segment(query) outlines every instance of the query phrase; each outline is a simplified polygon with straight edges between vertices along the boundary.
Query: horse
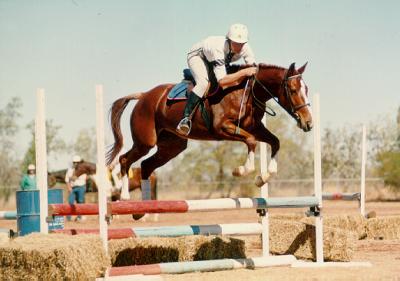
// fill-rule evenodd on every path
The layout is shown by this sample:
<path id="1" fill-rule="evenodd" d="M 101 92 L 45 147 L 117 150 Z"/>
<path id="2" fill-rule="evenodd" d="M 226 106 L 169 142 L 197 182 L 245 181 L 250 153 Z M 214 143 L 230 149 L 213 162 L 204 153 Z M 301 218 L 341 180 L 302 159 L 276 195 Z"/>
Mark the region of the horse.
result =
<path id="1" fill-rule="evenodd" d="M 95 181 L 92 187 L 94 192 L 98 192 L 96 181 L 96 164 L 89 162 L 83 161 L 76 164 L 74 171 L 74 176 L 78 177 L 83 174 L 86 174 L 93 177 L 90 177 Z M 141 189 L 140 178 L 141 172 L 141 168 L 131 168 L 131 177 L 129 177 L 129 191 L 132 191 L 136 189 Z M 157 197 L 157 180 L 156 175 L 154 172 L 150 175 L 151 185 L 151 199 L 156 201 Z M 113 187 L 110 179 L 107 184 L 108 191 L 111 192 L 111 200 L 116 201 L 121 199 L 121 191 L 115 188 L 111 188 Z M 108 171 L 110 169 L 107 167 Z"/>
<path id="2" fill-rule="evenodd" d="M 234 169 L 233 176 L 240 176 L 247 175 L 255 170 L 254 163 L 255 148 L 258 141 L 268 143 L 271 148 L 271 158 L 265 175 L 259 175 L 256 179 L 256 184 L 260 186 L 269 180 L 277 171 L 276 157 L 280 147 L 279 139 L 263 125 L 262 119 L 266 109 L 266 101 L 273 99 L 291 116 L 295 119 L 299 128 L 306 132 L 312 130 L 312 115 L 308 98 L 308 89 L 302 77 L 306 67 L 307 63 L 297 70 L 294 62 L 287 68 L 274 65 L 258 64 L 256 73 L 253 77 L 242 80 L 238 85 L 224 89 L 218 88 L 215 94 L 206 96 L 203 100 L 205 108 L 209 114 L 212 121 L 212 128 L 208 128 L 206 123 L 202 118 L 202 113 L 198 109 L 193 115 L 191 133 L 187 136 L 181 136 L 175 129 L 182 118 L 185 102 L 167 103 L 167 94 L 173 88 L 174 84 L 162 84 L 148 91 L 131 94 L 114 101 L 110 109 L 110 117 L 112 131 L 114 138 L 114 143 L 107 153 L 107 163 L 113 162 L 123 147 L 123 138 L 120 126 L 120 119 L 126 107 L 131 100 L 136 100 L 137 102 L 131 113 L 130 123 L 133 145 L 131 149 L 119 157 L 122 177 L 126 177 L 130 166 L 139 159 L 146 155 L 153 147 L 157 145 L 157 152 L 141 162 L 141 176 L 142 180 L 148 179 L 154 170 L 162 166 L 175 157 L 187 148 L 188 139 L 203 140 L 218 140 L 239 141 L 247 144 L 248 152 L 246 163 Z M 245 65 L 237 68 L 249 67 Z M 122 188 L 127 188 L 125 183 Z"/>

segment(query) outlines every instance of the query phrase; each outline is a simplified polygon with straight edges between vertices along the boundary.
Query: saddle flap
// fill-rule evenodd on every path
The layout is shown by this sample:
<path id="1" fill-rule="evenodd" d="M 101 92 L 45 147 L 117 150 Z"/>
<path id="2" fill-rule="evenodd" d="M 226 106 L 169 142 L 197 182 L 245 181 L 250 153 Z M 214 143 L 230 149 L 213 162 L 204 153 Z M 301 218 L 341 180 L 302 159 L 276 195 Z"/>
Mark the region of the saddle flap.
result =
<path id="1" fill-rule="evenodd" d="M 170 100 L 186 100 L 187 98 L 187 93 L 191 91 L 193 88 L 194 87 L 192 82 L 191 81 L 183 80 L 183 81 L 175 85 L 169 92 L 167 96 L 167 99 Z"/>

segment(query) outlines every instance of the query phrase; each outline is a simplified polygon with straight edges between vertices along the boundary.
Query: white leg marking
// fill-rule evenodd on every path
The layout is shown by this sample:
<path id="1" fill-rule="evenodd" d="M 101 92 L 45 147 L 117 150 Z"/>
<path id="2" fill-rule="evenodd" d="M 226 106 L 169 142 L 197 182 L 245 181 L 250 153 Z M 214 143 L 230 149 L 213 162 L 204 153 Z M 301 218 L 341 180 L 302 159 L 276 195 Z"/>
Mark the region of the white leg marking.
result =
<path id="1" fill-rule="evenodd" d="M 129 182 L 128 175 L 124 175 L 122 179 L 122 185 L 121 196 L 121 200 L 128 200 L 130 199 L 129 188 Z"/>
<path id="2" fill-rule="evenodd" d="M 249 151 L 251 152 L 249 153 L 246 161 L 245 166 L 246 173 L 249 173 L 255 170 L 255 155 L 253 151 Z"/>
<path id="3" fill-rule="evenodd" d="M 275 158 L 272 158 L 268 166 L 268 172 L 272 174 L 273 173 L 277 173 L 277 162 Z"/>

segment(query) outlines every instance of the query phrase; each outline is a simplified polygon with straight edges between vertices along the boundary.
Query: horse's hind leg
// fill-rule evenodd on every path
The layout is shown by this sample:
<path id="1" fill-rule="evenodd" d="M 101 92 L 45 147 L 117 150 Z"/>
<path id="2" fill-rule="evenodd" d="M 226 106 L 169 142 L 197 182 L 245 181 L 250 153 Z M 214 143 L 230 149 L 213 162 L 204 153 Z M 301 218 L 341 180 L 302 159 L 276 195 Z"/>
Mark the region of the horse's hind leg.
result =
<path id="1" fill-rule="evenodd" d="M 150 157 L 141 162 L 141 173 L 142 179 L 148 179 L 153 171 L 159 167 L 162 166 L 175 157 L 187 148 L 187 140 L 179 137 L 172 133 L 167 131 L 163 131 L 158 137 L 157 144 L 157 152 Z"/>
<path id="2" fill-rule="evenodd" d="M 179 137 L 167 131 L 163 131 L 157 138 L 157 150 L 155 154 L 141 162 L 141 178 L 142 200 L 148 200 L 150 199 L 155 200 L 156 192 L 150 192 L 152 183 L 150 181 L 151 175 L 154 170 L 161 166 L 162 166 L 175 157 L 180 153 L 186 149 L 187 145 L 187 140 Z M 131 216 L 136 220 L 138 220 L 144 216 L 141 214 L 135 214 Z"/>
<path id="3" fill-rule="evenodd" d="M 120 156 L 119 161 L 121 166 L 122 186 L 121 193 L 121 197 L 120 195 L 121 200 L 128 200 L 130 199 L 129 190 L 129 182 L 128 175 L 130 167 L 133 163 L 148 153 L 152 146 L 136 145 L 134 145 L 129 151 L 124 154 Z"/>

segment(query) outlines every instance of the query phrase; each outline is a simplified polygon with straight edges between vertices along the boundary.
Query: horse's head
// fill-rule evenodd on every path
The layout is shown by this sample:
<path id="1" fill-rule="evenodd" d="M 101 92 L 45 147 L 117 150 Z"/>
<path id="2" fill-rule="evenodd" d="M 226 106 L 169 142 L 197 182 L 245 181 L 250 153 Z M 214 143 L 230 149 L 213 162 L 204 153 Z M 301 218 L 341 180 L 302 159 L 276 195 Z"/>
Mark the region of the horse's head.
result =
<path id="1" fill-rule="evenodd" d="M 78 177 L 83 174 L 92 175 L 96 173 L 96 166 L 94 163 L 82 161 L 80 162 L 74 163 L 74 175 Z"/>
<path id="2" fill-rule="evenodd" d="M 295 63 L 292 63 L 286 73 L 283 81 L 284 91 L 283 95 L 279 98 L 280 102 L 289 113 L 297 122 L 298 127 L 302 129 L 306 132 L 311 130 L 313 125 L 312 122 L 312 115 L 310 105 L 308 98 L 308 88 L 302 78 L 302 74 L 306 67 L 307 63 L 305 64 L 297 70 L 295 68 Z"/>
<path id="3" fill-rule="evenodd" d="M 292 63 L 288 69 L 272 67 L 272 70 L 276 70 L 275 74 L 265 72 L 265 74 L 257 76 L 265 91 L 272 97 L 277 98 L 278 103 L 296 120 L 299 128 L 306 132 L 312 130 L 312 115 L 308 98 L 308 89 L 302 78 L 302 74 L 306 67 L 307 63 L 305 64 L 296 71 L 295 63 Z M 269 86 L 272 91 L 267 90 Z"/>

